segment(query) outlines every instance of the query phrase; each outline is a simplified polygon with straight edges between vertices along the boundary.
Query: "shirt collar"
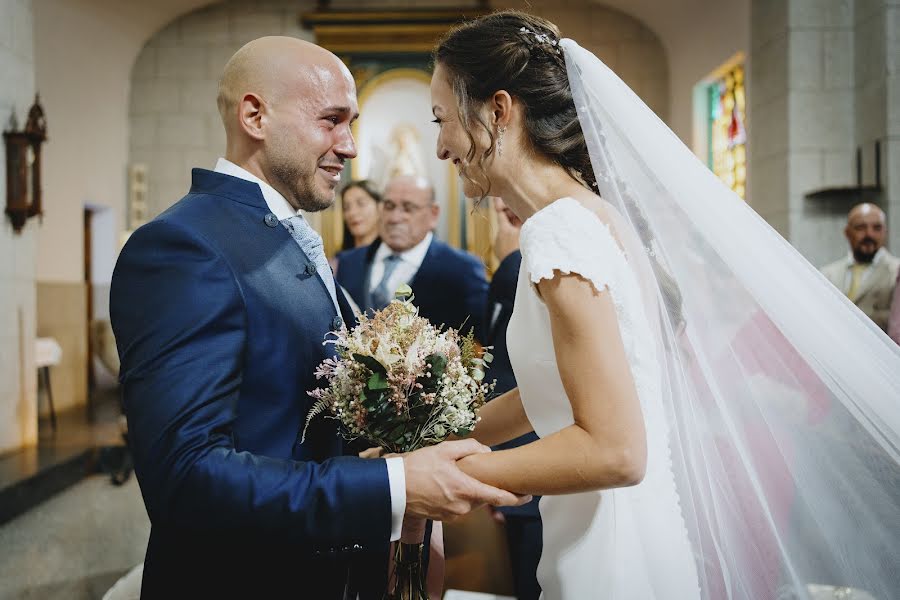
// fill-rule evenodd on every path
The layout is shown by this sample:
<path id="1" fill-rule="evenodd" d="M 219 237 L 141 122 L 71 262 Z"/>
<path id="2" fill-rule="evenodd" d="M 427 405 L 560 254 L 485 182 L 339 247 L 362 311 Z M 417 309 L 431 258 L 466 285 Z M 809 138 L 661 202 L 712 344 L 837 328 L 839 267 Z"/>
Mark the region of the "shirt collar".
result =
<path id="1" fill-rule="evenodd" d="M 302 216 L 300 211 L 293 208 L 283 196 L 270 185 L 236 164 L 224 158 L 219 158 L 213 171 L 228 175 L 258 184 L 261 190 L 264 199 L 270 212 L 274 214 L 280 221 L 287 219 L 294 216 Z"/>
<path id="2" fill-rule="evenodd" d="M 380 244 L 373 259 L 376 263 L 382 261 L 388 256 L 394 254 L 398 255 L 403 261 L 418 267 L 421 265 L 433 239 L 433 232 L 428 232 L 424 238 L 418 244 L 407 250 L 399 253 L 395 252 L 385 243 Z"/>
<path id="3" fill-rule="evenodd" d="M 876 253 L 871 262 L 867 267 L 877 265 L 884 257 L 886 253 L 886 249 L 882 246 Z M 847 267 L 849 268 L 856 264 L 857 264 L 853 255 L 852 250 L 848 255 L 846 261 Z"/>

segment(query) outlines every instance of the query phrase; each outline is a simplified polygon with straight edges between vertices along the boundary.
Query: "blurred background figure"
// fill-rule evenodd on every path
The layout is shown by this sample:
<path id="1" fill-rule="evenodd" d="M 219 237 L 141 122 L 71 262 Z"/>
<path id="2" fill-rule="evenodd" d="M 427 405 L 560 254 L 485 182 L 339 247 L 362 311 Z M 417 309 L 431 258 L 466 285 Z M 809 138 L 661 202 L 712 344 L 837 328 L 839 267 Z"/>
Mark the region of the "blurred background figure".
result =
<path id="1" fill-rule="evenodd" d="M 900 268 L 900 260 L 888 252 L 884 245 L 887 232 L 885 214 L 879 207 L 868 203 L 861 203 L 852 208 L 848 216 L 845 234 L 851 250 L 847 256 L 822 268 L 822 273 L 883 330 L 888 331 L 888 320 L 895 286 Z"/>
<path id="2" fill-rule="evenodd" d="M 379 206 L 381 198 L 373 183 L 367 180 L 353 181 L 346 185 L 341 193 L 344 225 L 344 234 L 342 250 L 371 245 L 378 238 L 379 218 Z"/>
<path id="3" fill-rule="evenodd" d="M 898 277 L 894 287 L 888 323 L 888 335 L 900 346 L 900 273 L 898 273 Z"/>
<path id="4" fill-rule="evenodd" d="M 452 247 L 435 238 L 433 231 L 438 221 L 440 209 L 435 200 L 434 190 L 428 179 L 412 176 L 399 176 L 389 181 L 384 190 L 380 214 L 380 238 L 368 246 L 351 249 L 338 254 L 337 280 L 362 310 L 381 309 L 391 301 L 398 287 L 406 283 L 412 288 L 420 314 L 435 323 L 465 330 L 474 329 L 477 339 L 483 340 L 483 318 L 487 287 L 484 265 L 477 257 Z"/>
<path id="5" fill-rule="evenodd" d="M 485 345 L 491 347 L 494 358 L 489 370 L 489 378 L 496 380 L 495 394 L 499 395 L 516 387 L 516 380 L 510 363 L 506 338 L 508 324 L 513 311 L 521 260 L 519 248 L 519 237 L 522 221 L 508 209 L 500 198 L 494 197 L 492 202 L 497 214 L 497 229 L 493 246 L 499 265 L 490 283 L 488 290 Z M 516 508 L 503 507 L 495 509 L 495 518 L 505 522 L 505 527 L 515 595 L 518 600 L 538 600 L 541 590 L 536 577 L 536 570 L 540 559 L 542 547 L 542 526 L 538 505 L 540 497 L 535 497 L 530 503 Z M 495 451 L 516 447 L 538 439 L 533 432 L 496 447 Z"/>

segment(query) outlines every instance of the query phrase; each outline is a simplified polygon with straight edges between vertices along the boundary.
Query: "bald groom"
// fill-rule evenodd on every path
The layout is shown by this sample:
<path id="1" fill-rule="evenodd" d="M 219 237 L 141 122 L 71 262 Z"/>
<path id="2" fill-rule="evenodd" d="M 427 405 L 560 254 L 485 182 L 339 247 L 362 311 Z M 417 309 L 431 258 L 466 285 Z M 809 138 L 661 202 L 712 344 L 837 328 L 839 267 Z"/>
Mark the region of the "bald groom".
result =
<path id="1" fill-rule="evenodd" d="M 137 475 L 152 527 L 144 568 L 142 598 L 292 598 L 343 599 L 351 588 L 362 598 L 381 598 L 385 585 L 388 542 L 399 538 L 404 515 L 447 520 L 483 504 L 516 504 L 515 496 L 472 480 L 455 467 L 458 457 L 489 450 L 474 441 L 453 442 L 388 460 L 347 457 L 332 420 L 317 419 L 301 443 L 299 434 L 311 405 L 307 392 L 317 386 L 313 369 L 333 351 L 322 344 L 325 333 L 354 317 L 325 260 L 321 239 L 299 213 L 331 207 L 345 160 L 357 156 L 350 125 L 357 116 L 356 88 L 350 73 L 336 56 L 315 45 L 292 38 L 268 37 L 249 42 L 230 59 L 222 76 L 217 100 L 227 138 L 225 154 L 213 171 L 194 169 L 190 193 L 132 235 L 118 259 L 111 286 L 110 311 L 121 362 L 120 377 Z"/>

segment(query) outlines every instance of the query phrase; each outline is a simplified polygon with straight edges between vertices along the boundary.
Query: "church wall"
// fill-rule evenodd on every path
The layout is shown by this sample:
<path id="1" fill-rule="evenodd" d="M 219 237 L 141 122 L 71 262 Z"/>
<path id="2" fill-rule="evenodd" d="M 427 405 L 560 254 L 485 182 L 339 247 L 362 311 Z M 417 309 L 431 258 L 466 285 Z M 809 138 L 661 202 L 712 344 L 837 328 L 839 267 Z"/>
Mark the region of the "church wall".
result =
<path id="1" fill-rule="evenodd" d="M 35 321 L 35 258 L 39 225 L 37 219 L 30 219 L 19 234 L 15 233 L 8 219 L 3 214 L 0 229 L 0 334 L 0 453 L 35 443 L 37 438 L 36 396 L 36 371 L 34 359 Z M 33 16 L 31 0 L 7 0 L 0 3 L 0 122 L 5 130 L 11 113 L 15 109 L 19 127 L 23 126 L 34 97 L 35 82 L 34 69 Z M 0 198 L 5 204 L 6 192 L 6 159 L 0 161 Z"/>
<path id="2" fill-rule="evenodd" d="M 805 198 L 806 194 L 817 189 L 852 185 L 855 180 L 854 105 L 854 56 L 853 3 L 849 0 L 790 0 L 788 11 L 789 153 L 788 157 L 790 240 L 815 266 L 821 266 L 834 260 L 847 251 L 847 246 L 842 234 L 849 205 L 845 202 Z"/>
<path id="3" fill-rule="evenodd" d="M 752 192 L 750 202 L 755 210 L 787 239 L 790 235 L 786 200 L 788 193 L 788 53 L 787 5 L 779 0 L 758 0 L 753 2 L 751 12 L 750 61 L 748 97 L 748 137 L 749 159 L 748 182 Z"/>
<path id="4" fill-rule="evenodd" d="M 882 195 L 883 205 L 887 212 L 890 237 L 892 242 L 889 247 L 894 254 L 900 254 L 900 29 L 900 2 L 879 2 L 870 0 L 857 2 L 855 13 L 857 35 L 856 130 L 857 143 L 863 147 L 864 184 L 875 184 L 874 161 L 874 141 L 881 140 L 881 183 L 884 188 Z"/>
<path id="5" fill-rule="evenodd" d="M 666 53 L 657 35 L 638 20 L 624 13 L 588 0 L 570 0 L 563 2 L 548 0 L 495 0 L 491 6 L 497 8 L 513 8 L 527 11 L 548 19 L 559 27 L 563 36 L 571 38 L 594 53 L 612 69 L 665 121 L 669 121 L 669 82 L 668 65 Z"/>
<path id="6" fill-rule="evenodd" d="M 706 111 L 700 119 L 696 119 L 693 93 L 696 85 L 707 77 L 739 52 L 749 55 L 749 0 L 718 0 L 714 2 L 697 3 L 691 8 L 685 7 L 683 3 L 673 3 L 670 8 L 659 2 L 655 10 L 672 12 L 664 22 L 659 24 L 649 19 L 644 21 L 659 35 L 668 58 L 670 87 L 669 98 L 669 118 L 667 122 L 676 134 L 690 147 L 696 151 L 698 147 L 706 145 Z M 697 134 L 702 136 L 702 142 L 696 139 Z"/>
<path id="7" fill-rule="evenodd" d="M 900 249 L 900 206 L 895 209 L 900 191 L 900 148 L 896 147 L 898 136 L 890 131 L 892 114 L 896 120 L 898 102 L 890 96 L 892 84 L 896 90 L 897 35 L 889 22 L 899 9 L 885 0 L 814 0 L 757 0 L 751 7 L 751 46 L 752 50 L 749 129 L 752 166 L 749 173 L 753 190 L 751 204 L 817 267 L 833 261 L 848 251 L 842 232 L 848 211 L 857 199 L 808 199 L 805 195 L 818 189 L 856 185 L 856 147 L 863 147 L 863 184 L 874 184 L 874 140 L 882 139 L 882 200 L 891 220 L 890 245 Z"/>
<path id="8" fill-rule="evenodd" d="M 44 146 L 44 218 L 41 224 L 34 269 L 37 281 L 37 335 L 54 337 L 63 348 L 62 363 L 50 370 L 57 410 L 85 404 L 87 395 L 87 303 L 84 267 L 83 211 L 87 207 L 94 211 L 92 266 L 94 316 L 107 319 L 109 282 L 119 247 L 119 235 L 122 230 L 126 190 L 129 76 L 135 57 L 148 36 L 170 19 L 210 0 L 155 0 L 151 2 L 122 2 L 118 0 L 68 0 L 64 2 L 34 2 L 34 67 L 37 87 L 47 114 L 49 142 Z"/>
<path id="9" fill-rule="evenodd" d="M 129 162 L 146 164 L 148 176 L 148 217 L 154 216 L 188 193 L 192 167 L 213 168 L 217 157 L 224 155 L 225 135 L 215 103 L 218 77 L 230 56 L 246 42 L 265 35 L 287 35 L 312 40 L 312 34 L 300 27 L 299 16 L 303 11 L 314 9 L 315 4 L 284 0 L 249 5 L 244 2 L 228 2 L 207 7 L 171 23 L 152 37 L 137 57 L 131 76 L 132 91 L 129 106 L 130 135 L 128 156 Z"/>
<path id="10" fill-rule="evenodd" d="M 886 55 L 887 59 L 887 114 L 886 141 L 883 155 L 885 164 L 882 172 L 886 174 L 887 193 L 892 249 L 895 253 L 900 254 L 900 4 L 895 3 L 885 8 L 885 29 L 887 33 Z"/>

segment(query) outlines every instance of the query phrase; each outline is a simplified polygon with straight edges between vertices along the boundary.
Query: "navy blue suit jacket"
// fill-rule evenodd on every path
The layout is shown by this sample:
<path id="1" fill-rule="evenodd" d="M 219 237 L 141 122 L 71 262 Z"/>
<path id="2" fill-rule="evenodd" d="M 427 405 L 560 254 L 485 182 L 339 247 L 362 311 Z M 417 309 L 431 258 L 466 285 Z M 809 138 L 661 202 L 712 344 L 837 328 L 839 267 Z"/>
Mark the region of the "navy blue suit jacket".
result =
<path id="1" fill-rule="evenodd" d="M 414 303 L 419 309 L 419 314 L 437 325 L 441 324 L 454 328 L 462 328 L 464 333 L 474 327 L 476 338 L 483 341 L 485 337 L 483 321 L 487 284 L 483 263 L 470 253 L 455 249 L 437 239 L 433 239 L 419 269 L 410 283 L 414 296 Z M 372 262 L 380 243 L 380 239 L 369 246 L 348 250 L 338 254 L 337 280 L 348 292 L 362 310 L 371 307 L 369 285 Z"/>
<path id="2" fill-rule="evenodd" d="M 299 437 L 313 400 L 306 393 L 318 385 L 313 370 L 332 350 L 322 344 L 325 334 L 337 325 L 335 308 L 325 286 L 289 232 L 270 214 L 258 185 L 223 174 L 195 168 L 190 193 L 156 219 L 135 231 L 120 254 L 111 283 L 110 312 L 121 361 L 120 376 L 136 472 L 152 526 L 145 564 L 143 592 L 145 598 L 210 597 L 254 597 L 341 598 L 354 562 L 386 559 L 391 519 L 390 491 L 385 461 L 344 457 L 334 420 L 316 418 L 302 444 Z M 345 299 L 340 295 L 344 318 L 353 318 Z M 384 582 L 374 582 L 373 597 L 379 597 Z"/>
<path id="3" fill-rule="evenodd" d="M 496 381 L 495 394 L 499 395 L 516 387 L 516 382 L 509 357 L 507 345 L 507 331 L 509 322 L 513 312 L 522 253 L 517 250 L 508 255 L 500 264 L 491 281 L 488 292 L 487 313 L 486 317 L 487 331 L 486 345 L 493 347 L 492 353 L 494 357 L 486 376 Z M 535 497 L 530 503 L 517 507 L 499 507 L 498 510 L 509 517 L 521 517 L 540 518 L 538 505 L 540 497 Z M 499 450 L 517 447 L 538 439 L 536 434 L 530 433 L 494 447 Z"/>

